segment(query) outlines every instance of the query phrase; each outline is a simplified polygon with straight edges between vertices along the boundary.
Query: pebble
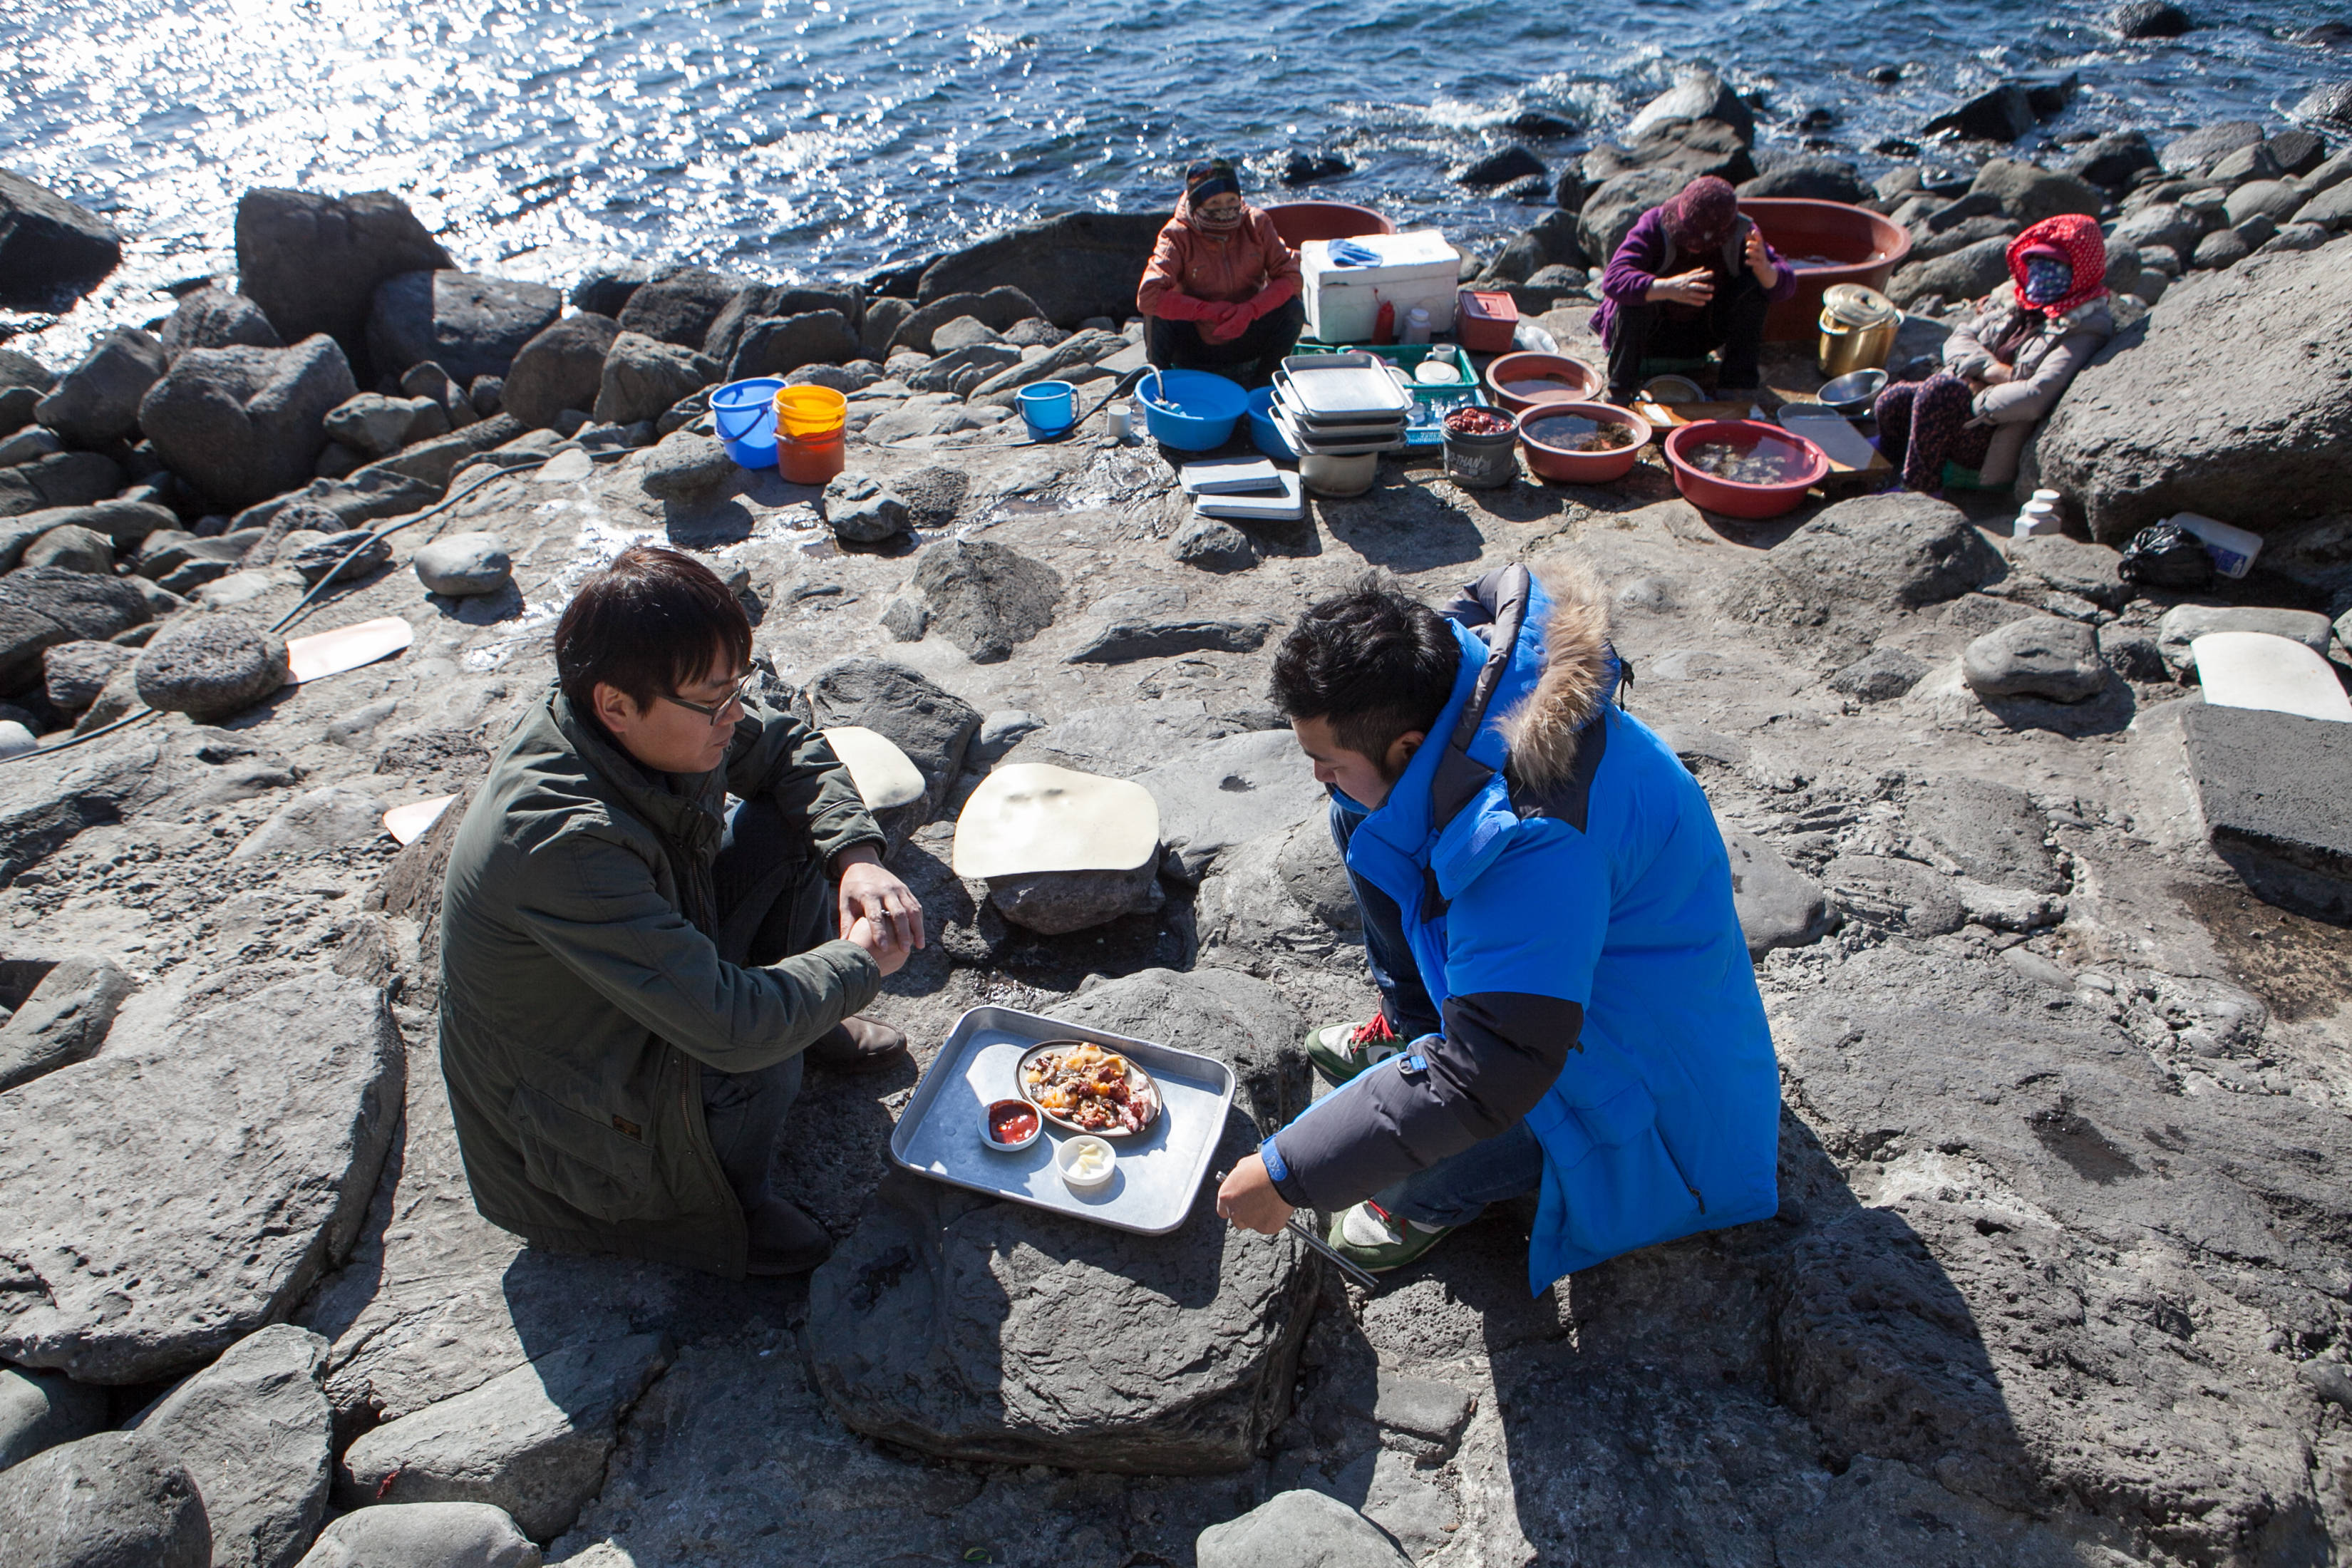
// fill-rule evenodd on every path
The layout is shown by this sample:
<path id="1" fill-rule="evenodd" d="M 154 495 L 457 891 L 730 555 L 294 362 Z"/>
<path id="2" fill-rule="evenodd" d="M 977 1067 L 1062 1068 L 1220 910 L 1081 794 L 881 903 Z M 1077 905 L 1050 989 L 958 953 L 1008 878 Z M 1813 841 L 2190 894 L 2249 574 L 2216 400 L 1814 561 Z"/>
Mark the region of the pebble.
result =
<path id="1" fill-rule="evenodd" d="M 141 653 L 134 668 L 137 696 L 149 707 L 164 711 L 186 712 L 202 723 L 227 717 L 263 699 L 285 684 L 290 673 L 284 639 L 240 618 L 225 613 L 191 617 L 165 628 Z"/>
<path id="2" fill-rule="evenodd" d="M 1927 664 L 1899 648 L 1881 647 L 1833 673 L 1827 680 L 1832 689 L 1866 703 L 1887 700 L 1906 694 L 1928 671 Z"/>
<path id="3" fill-rule="evenodd" d="M 1258 563 L 1259 551 L 1250 536 L 1226 520 L 1197 517 L 1176 534 L 1170 546 L 1171 554 L 1180 563 L 1207 571 L 1222 573 L 1246 569 Z"/>
<path id="4" fill-rule="evenodd" d="M 1963 652 L 1963 679 L 1982 698 L 2036 696 L 2064 703 L 2083 701 L 2104 690 L 2112 675 L 2100 657 L 2093 627 L 2053 616 L 2031 616 L 2006 624 L 1973 640 Z"/>
<path id="5" fill-rule="evenodd" d="M 512 560 L 498 536 L 481 531 L 445 535 L 420 548 L 412 561 L 413 569 L 428 592 L 454 597 L 465 597 L 496 593 L 512 579 Z"/>
<path id="6" fill-rule="evenodd" d="M 21 755 L 38 749 L 39 741 L 26 726 L 15 721 L 0 721 L 0 759 Z"/>
<path id="7" fill-rule="evenodd" d="M 680 428 L 661 438 L 648 452 L 639 471 L 639 486 L 654 499 L 675 503 L 690 503 L 705 499 L 719 489 L 737 472 L 737 468 L 718 438 Z"/>

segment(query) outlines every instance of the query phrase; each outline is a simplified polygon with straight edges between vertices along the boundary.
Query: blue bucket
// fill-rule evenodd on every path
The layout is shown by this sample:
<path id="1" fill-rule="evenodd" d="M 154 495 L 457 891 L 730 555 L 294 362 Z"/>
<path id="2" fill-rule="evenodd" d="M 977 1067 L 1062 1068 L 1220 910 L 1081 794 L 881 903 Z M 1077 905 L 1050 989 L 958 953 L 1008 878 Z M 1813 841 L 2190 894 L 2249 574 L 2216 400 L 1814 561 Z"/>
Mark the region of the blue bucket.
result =
<path id="1" fill-rule="evenodd" d="M 1179 450 L 1207 451 L 1223 446 L 1231 437 L 1235 424 L 1249 410 L 1247 393 L 1234 381 L 1208 372 L 1170 370 L 1149 373 L 1137 386 L 1137 400 L 1144 412 L 1148 433 L 1163 445 Z"/>
<path id="2" fill-rule="evenodd" d="M 746 469 L 773 468 L 777 466 L 775 395 L 785 384 L 779 378 L 755 378 L 731 383 L 714 390 L 709 400 L 716 431 L 730 458 Z"/>
<path id="3" fill-rule="evenodd" d="M 1263 455 L 1275 459 L 1288 460 L 1297 457 L 1272 417 L 1272 407 L 1277 390 L 1270 385 L 1252 392 L 1248 395 L 1248 407 L 1254 445 Z"/>
<path id="4" fill-rule="evenodd" d="M 1032 440 L 1045 440 L 1066 432 L 1076 422 L 1076 386 L 1059 380 L 1045 380 L 1021 388 L 1015 393 L 1018 407 Z"/>

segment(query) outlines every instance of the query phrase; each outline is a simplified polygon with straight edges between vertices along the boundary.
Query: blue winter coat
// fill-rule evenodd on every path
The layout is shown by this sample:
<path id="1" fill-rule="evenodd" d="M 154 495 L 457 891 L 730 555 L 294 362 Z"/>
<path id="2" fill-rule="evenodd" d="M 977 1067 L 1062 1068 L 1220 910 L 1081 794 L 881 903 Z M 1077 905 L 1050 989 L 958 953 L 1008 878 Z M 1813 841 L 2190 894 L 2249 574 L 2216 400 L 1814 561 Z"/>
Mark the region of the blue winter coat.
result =
<path id="1" fill-rule="evenodd" d="M 1773 1047 L 1734 905 L 1727 853 L 1703 792 L 1657 735 L 1611 702 L 1619 674 L 1598 586 L 1580 574 L 1539 581 L 1515 566 L 1481 579 L 1449 613 L 1464 654 L 1450 701 L 1385 802 L 1353 830 L 1348 865 L 1398 901 L 1420 975 L 1444 1022 L 1443 1038 L 1380 1064 L 1267 1141 L 1263 1151 L 1278 1189 L 1297 1205 L 1342 1208 L 1525 1120 L 1543 1148 L 1545 1170 L 1528 1261 L 1531 1288 L 1633 1248 L 1775 1214 L 1779 1083 Z"/>

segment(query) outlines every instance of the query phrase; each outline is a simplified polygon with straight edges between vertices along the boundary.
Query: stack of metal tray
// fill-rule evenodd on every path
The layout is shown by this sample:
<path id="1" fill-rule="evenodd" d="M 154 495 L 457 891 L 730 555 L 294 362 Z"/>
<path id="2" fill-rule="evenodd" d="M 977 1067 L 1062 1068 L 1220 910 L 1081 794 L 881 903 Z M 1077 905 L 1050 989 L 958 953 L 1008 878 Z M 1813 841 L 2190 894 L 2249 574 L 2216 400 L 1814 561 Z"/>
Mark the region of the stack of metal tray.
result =
<path id="1" fill-rule="evenodd" d="M 1332 354 L 1295 355 L 1285 359 L 1274 378 L 1276 390 L 1270 415 L 1286 440 L 1301 455 L 1344 456 L 1402 449 L 1414 400 L 1378 355 L 1356 352 Z"/>

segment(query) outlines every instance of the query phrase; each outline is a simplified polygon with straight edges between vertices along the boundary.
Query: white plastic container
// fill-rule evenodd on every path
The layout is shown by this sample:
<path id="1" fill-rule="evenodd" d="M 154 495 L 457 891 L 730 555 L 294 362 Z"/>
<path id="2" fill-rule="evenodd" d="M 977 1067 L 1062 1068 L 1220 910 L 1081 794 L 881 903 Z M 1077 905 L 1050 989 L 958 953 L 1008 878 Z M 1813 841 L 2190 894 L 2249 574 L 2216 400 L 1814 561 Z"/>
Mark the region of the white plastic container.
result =
<path id="1" fill-rule="evenodd" d="M 2060 522 L 2054 503 L 2036 499 L 2027 502 L 2020 510 L 2013 528 L 2014 537 L 2041 537 L 2054 536 L 2060 532 Z"/>
<path id="2" fill-rule="evenodd" d="M 2197 513 L 2183 511 L 2164 520 L 2200 539 L 2221 574 L 2233 579 L 2244 577 L 2258 554 L 2263 542 L 2258 534 Z"/>
<path id="3" fill-rule="evenodd" d="M 1325 343 L 1370 342 L 1381 305 L 1391 305 L 1395 328 L 1402 335 L 1415 308 L 1425 310 L 1432 333 L 1453 331 L 1460 277 L 1460 256 L 1437 229 L 1359 237 L 1347 243 L 1374 251 L 1381 258 L 1378 265 L 1335 267 L 1329 258 L 1330 241 L 1307 241 L 1300 248 L 1307 332 Z"/>
<path id="4" fill-rule="evenodd" d="M 1426 307 L 1415 306 L 1408 313 L 1402 341 L 1405 344 L 1419 345 L 1429 343 L 1431 336 L 1431 320 Z"/>

